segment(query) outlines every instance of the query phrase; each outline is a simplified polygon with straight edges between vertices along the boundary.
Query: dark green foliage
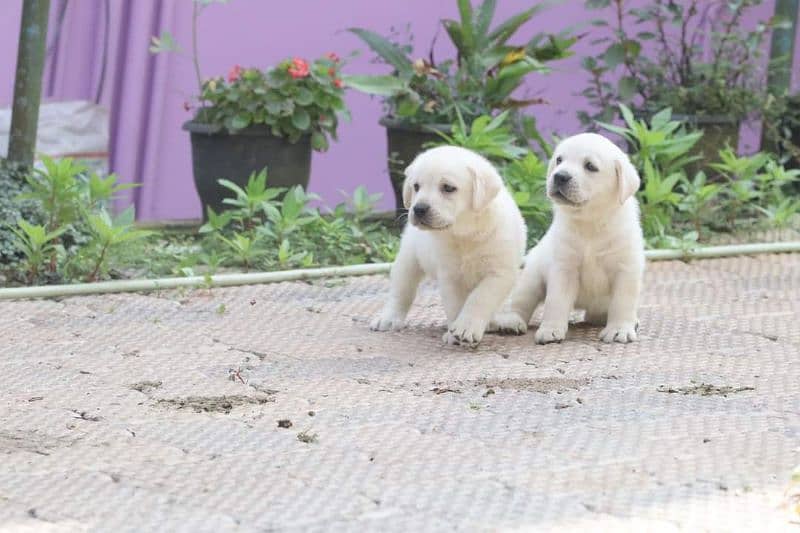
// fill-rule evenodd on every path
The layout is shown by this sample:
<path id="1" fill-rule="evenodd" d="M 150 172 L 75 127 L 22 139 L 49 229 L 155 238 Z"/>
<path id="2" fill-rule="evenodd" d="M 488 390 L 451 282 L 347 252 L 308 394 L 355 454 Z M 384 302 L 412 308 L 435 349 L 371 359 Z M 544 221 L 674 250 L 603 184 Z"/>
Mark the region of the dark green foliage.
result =
<path id="1" fill-rule="evenodd" d="M 14 245 L 15 235 L 12 229 L 17 226 L 17 221 L 21 219 L 25 220 L 32 224 L 41 224 L 44 219 L 44 213 L 40 206 L 34 201 L 21 199 L 20 196 L 31 191 L 26 181 L 28 170 L 21 166 L 0 158 L 0 264 L 7 264 L 22 257 L 20 250 Z"/>

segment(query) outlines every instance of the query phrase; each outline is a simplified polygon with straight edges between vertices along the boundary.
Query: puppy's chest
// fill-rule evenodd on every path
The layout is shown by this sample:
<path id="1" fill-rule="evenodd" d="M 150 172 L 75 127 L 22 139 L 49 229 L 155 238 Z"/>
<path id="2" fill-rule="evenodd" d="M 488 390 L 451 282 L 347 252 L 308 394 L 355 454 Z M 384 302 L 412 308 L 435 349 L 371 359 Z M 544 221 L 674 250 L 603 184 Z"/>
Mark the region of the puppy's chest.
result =
<path id="1" fill-rule="evenodd" d="M 473 253 L 466 253 L 462 250 L 452 250 L 453 253 L 449 254 L 446 260 L 442 266 L 449 273 L 456 273 L 464 285 L 469 286 L 475 286 L 484 278 L 487 272 L 491 270 L 495 259 L 491 254 Z"/>
<path id="2" fill-rule="evenodd" d="M 582 260 L 579 269 L 579 276 L 580 294 L 589 297 L 594 297 L 610 293 L 611 282 L 609 269 L 598 257 L 596 253 L 587 253 Z"/>

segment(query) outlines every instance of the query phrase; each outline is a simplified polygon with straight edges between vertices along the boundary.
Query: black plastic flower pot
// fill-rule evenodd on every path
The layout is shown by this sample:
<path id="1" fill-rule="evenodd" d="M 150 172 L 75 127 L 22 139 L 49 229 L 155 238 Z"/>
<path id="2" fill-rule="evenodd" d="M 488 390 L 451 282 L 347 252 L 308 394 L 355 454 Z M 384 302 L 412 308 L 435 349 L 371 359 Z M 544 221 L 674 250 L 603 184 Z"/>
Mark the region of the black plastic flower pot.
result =
<path id="1" fill-rule="evenodd" d="M 386 128 L 388 145 L 387 150 L 389 175 L 395 196 L 396 212 L 401 213 L 404 209 L 402 194 L 402 187 L 405 176 L 404 170 L 420 152 L 424 151 L 427 144 L 434 142 L 441 142 L 442 138 L 435 132 L 451 133 L 451 126 L 444 124 L 420 125 L 410 125 L 396 119 L 385 117 L 378 122 Z"/>
<path id="2" fill-rule="evenodd" d="M 690 130 L 701 130 L 705 133 L 692 150 L 693 154 L 703 156 L 706 161 L 717 161 L 719 151 L 729 146 L 735 151 L 738 149 L 740 125 L 740 121 L 730 116 L 700 116 L 675 114 L 672 119 L 685 123 Z"/>
<path id="3" fill-rule="evenodd" d="M 285 138 L 275 137 L 265 126 L 251 126 L 233 134 L 207 124 L 188 121 L 183 125 L 183 129 L 190 132 L 195 186 L 203 207 L 203 221 L 207 220 L 206 205 L 218 212 L 228 207 L 222 201 L 233 193 L 217 183 L 219 179 L 226 179 L 244 187 L 251 173 L 260 171 L 266 167 L 268 171 L 268 187 L 291 187 L 297 185 L 307 188 L 310 176 L 312 147 L 309 136 L 305 136 L 295 143 L 291 143 Z"/>

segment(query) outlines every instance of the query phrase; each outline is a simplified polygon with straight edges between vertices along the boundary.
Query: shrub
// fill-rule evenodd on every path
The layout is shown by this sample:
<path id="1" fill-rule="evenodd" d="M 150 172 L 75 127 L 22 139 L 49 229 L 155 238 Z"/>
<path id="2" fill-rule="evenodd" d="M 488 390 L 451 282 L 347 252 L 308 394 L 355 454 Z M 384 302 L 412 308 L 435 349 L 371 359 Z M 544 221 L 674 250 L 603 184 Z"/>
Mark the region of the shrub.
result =
<path id="1" fill-rule="evenodd" d="M 692 115 L 724 115 L 740 120 L 760 110 L 764 102 L 764 74 L 760 66 L 764 48 L 764 40 L 773 25 L 771 21 L 757 24 L 752 30 L 743 29 L 741 22 L 749 10 L 760 4 L 762 0 L 724 0 L 675 2 L 666 0 L 651 0 L 641 7 L 626 7 L 624 0 L 586 0 L 588 8 L 611 8 L 615 12 L 612 16 L 594 21 L 595 27 L 608 27 L 608 35 L 593 42 L 606 47 L 602 53 L 585 57 L 582 64 L 591 76 L 591 84 L 582 92 L 593 108 L 593 113 L 579 113 L 584 124 L 592 124 L 595 119 L 607 121 L 612 119 L 618 103 L 626 104 L 636 111 L 653 112 L 669 107 L 677 113 Z"/>
<path id="2" fill-rule="evenodd" d="M 203 256 L 198 262 L 198 267 L 208 257 L 218 258 L 221 265 L 265 269 L 305 267 L 334 264 L 338 265 L 392 260 L 396 251 L 396 237 L 382 223 L 368 220 L 379 195 L 369 195 L 363 187 L 358 188 L 346 204 L 342 203 L 327 215 L 310 206 L 310 201 L 318 199 L 315 195 L 307 193 L 299 186 L 288 189 L 281 200 L 275 200 L 285 189 L 268 187 L 268 174 L 266 169 L 251 175 L 243 188 L 221 179 L 221 184 L 231 190 L 232 195 L 224 201 L 232 208 L 219 215 L 208 208 L 208 222 L 199 230 L 205 237 L 202 244 Z"/>
<path id="3" fill-rule="evenodd" d="M 16 240 L 15 228 L 18 220 L 24 220 L 34 225 L 43 223 L 44 214 L 40 205 L 33 201 L 22 199 L 22 195 L 31 192 L 26 180 L 28 170 L 5 159 L 0 158 L 0 264 L 6 265 L 21 258 L 21 252 L 15 244 Z"/>

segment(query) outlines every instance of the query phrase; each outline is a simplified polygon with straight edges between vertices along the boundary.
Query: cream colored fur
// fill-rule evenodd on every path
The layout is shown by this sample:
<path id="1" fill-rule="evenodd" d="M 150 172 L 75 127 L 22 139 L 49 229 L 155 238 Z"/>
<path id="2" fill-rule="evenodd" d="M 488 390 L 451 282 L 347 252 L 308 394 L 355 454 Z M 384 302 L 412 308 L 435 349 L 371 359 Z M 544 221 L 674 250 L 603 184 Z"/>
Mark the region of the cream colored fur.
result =
<path id="1" fill-rule="evenodd" d="M 404 186 L 404 202 L 409 211 L 409 222 L 403 234 L 399 252 L 391 271 L 391 290 L 388 301 L 380 314 L 371 324 L 373 330 L 386 330 L 402 328 L 420 282 L 426 275 L 437 281 L 447 319 L 448 330 L 442 339 L 447 343 L 473 346 L 480 342 L 492 315 L 509 295 L 521 266 L 525 248 L 526 230 L 523 218 L 497 172 L 487 160 L 475 153 L 459 147 L 446 146 L 432 149 L 420 154 L 406 170 Z"/>

